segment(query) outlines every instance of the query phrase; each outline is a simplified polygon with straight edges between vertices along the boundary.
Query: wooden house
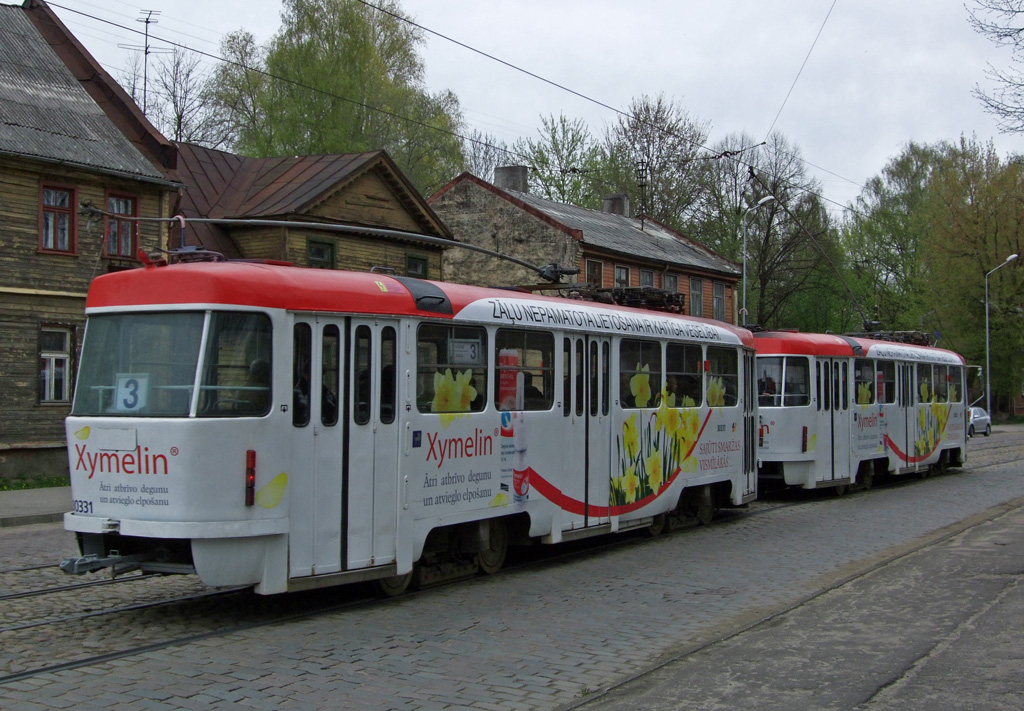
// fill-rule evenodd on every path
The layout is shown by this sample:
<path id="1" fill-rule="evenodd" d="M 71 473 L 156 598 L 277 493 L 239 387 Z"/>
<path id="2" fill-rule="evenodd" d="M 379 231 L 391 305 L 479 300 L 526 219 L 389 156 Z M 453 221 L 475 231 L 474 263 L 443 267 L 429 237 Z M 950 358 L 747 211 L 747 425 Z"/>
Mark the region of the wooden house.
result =
<path id="1" fill-rule="evenodd" d="M 451 239 L 451 233 L 384 151 L 349 154 L 269 158 L 249 158 L 190 144 L 178 144 L 180 177 L 186 186 L 175 212 L 189 218 L 282 222 L 282 226 L 192 223 L 182 236 L 186 246 L 201 246 L 230 258 L 277 259 L 304 266 L 358 270 L 383 269 L 402 275 L 441 280 L 443 248 L 413 236 L 386 236 L 357 230 L 361 227 L 385 229 Z M 350 232 L 284 225 L 288 222 L 343 224 L 357 229 Z M 172 247 L 178 244 L 180 236 L 172 234 Z"/>
<path id="2" fill-rule="evenodd" d="M 85 298 L 90 281 L 101 273 L 135 266 L 137 249 L 151 250 L 161 246 L 166 230 L 157 223 L 139 223 L 125 218 L 166 216 L 180 187 L 173 175 L 175 147 L 154 129 L 126 94 L 81 46 L 44 2 L 28 0 L 22 6 L 0 5 L 0 476 L 67 473 L 63 420 L 69 412 L 77 347 L 81 339 Z M 79 211 L 86 202 L 115 216 L 90 218 Z"/>
<path id="3" fill-rule="evenodd" d="M 737 323 L 738 310 L 736 293 L 742 274 L 740 266 L 649 218 L 630 216 L 627 196 L 608 196 L 603 211 L 567 205 L 528 194 L 526 167 L 497 168 L 493 184 L 465 172 L 427 199 L 437 214 L 448 224 L 457 240 L 490 249 L 542 266 L 552 263 L 580 269 L 578 280 L 603 290 L 649 287 L 676 295 L 686 314 Z M 474 252 L 454 250 L 446 256 L 446 271 L 450 281 L 482 285 L 513 286 L 538 283 L 537 275 L 523 268 Z"/>

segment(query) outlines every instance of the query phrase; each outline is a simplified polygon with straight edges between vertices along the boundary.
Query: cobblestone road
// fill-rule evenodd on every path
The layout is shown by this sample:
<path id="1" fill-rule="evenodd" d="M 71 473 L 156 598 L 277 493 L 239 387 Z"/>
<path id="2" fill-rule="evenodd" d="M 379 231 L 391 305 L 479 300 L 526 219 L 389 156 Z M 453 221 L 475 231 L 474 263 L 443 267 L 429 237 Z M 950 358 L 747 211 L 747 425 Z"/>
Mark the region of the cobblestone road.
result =
<path id="1" fill-rule="evenodd" d="M 335 612 L 0 686 L 5 708 L 147 709 L 222 708 L 237 704 L 254 708 L 464 709 L 558 709 L 648 669 L 663 660 L 749 624 L 774 611 L 792 606 L 871 559 L 996 505 L 1024 496 L 1024 475 L 1018 462 L 1024 454 L 1024 428 L 1001 428 L 991 439 L 971 441 L 969 465 L 963 472 L 841 498 L 815 496 L 791 506 L 770 503 L 717 525 L 650 540 L 634 539 L 627 544 L 531 569 L 512 571 L 348 611 Z M 59 535 L 59 526 L 33 526 L 38 538 Z M 0 531 L 0 549 L 9 550 L 13 540 Z M 1010 464 L 990 464 L 995 454 Z"/>

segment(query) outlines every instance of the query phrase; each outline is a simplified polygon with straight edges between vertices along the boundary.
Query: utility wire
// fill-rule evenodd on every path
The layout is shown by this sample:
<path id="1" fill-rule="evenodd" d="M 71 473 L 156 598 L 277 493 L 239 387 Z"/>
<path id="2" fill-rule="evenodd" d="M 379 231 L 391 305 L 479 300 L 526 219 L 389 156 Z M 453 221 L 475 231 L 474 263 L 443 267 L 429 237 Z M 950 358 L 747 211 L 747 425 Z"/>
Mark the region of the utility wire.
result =
<path id="1" fill-rule="evenodd" d="M 767 140 L 775 126 L 798 81 L 829 18 L 837 0 L 834 0 L 814 40 L 811 45 L 797 74 L 791 86 L 767 132 L 765 138 Z"/>
<path id="2" fill-rule="evenodd" d="M 151 39 L 195 53 L 201 56 L 326 96 L 415 125 L 442 133 L 458 139 L 524 159 L 528 157 L 505 146 L 499 146 L 405 116 L 291 79 L 209 52 L 191 47 L 181 42 L 150 34 Z M 365 0 L 356 0 L 364 5 L 487 58 L 625 117 L 633 115 L 569 88 L 418 24 L 407 18 L 384 9 Z M 756 167 L 737 157 L 735 151 L 727 151 L 717 154 L 708 147 L 686 136 L 675 134 L 659 126 L 653 126 L 658 130 L 686 141 L 696 148 L 706 150 L 710 155 L 701 157 L 709 159 L 722 158 L 731 160 L 748 169 Z M 51 6 L 136 34 L 143 34 L 140 30 L 54 2 L 47 2 Z M 814 196 L 841 209 L 859 214 L 851 205 L 844 205 L 821 194 L 798 185 L 789 184 L 789 187 Z M 813 165 L 802 158 L 794 156 L 802 162 Z M 826 171 L 837 177 L 843 178 L 837 174 Z M 853 181 L 849 181 L 855 185 L 861 185 Z M 812 166 L 821 170 L 820 166 Z"/>

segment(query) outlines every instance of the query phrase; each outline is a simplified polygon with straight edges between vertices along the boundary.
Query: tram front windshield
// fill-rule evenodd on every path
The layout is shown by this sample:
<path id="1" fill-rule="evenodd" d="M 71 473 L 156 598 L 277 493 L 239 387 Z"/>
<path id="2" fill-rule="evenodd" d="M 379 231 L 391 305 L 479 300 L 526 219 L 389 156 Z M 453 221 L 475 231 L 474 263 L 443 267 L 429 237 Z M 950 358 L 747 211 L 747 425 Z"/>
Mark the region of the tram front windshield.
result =
<path id="1" fill-rule="evenodd" d="M 223 417 L 260 416 L 269 413 L 271 389 L 271 325 L 267 315 L 251 312 L 149 312 L 125 314 L 106 314 L 90 316 L 87 324 L 72 414 L 78 416 L 131 417 Z M 205 336 L 206 348 L 201 354 Z"/>

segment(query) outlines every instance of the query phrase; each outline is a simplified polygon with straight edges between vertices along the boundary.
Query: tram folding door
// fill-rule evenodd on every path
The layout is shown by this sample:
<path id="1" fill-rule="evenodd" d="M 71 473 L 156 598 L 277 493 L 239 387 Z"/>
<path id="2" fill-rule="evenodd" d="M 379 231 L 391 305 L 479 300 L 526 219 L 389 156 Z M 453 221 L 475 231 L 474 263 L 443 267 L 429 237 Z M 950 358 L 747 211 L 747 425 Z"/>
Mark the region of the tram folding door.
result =
<path id="1" fill-rule="evenodd" d="M 349 379 L 350 405 L 348 416 L 349 438 L 346 487 L 346 570 L 393 563 L 396 557 L 399 479 L 398 368 L 397 321 L 352 318 L 350 326 Z"/>
<path id="2" fill-rule="evenodd" d="M 342 505 L 343 429 L 340 409 L 344 343 L 344 319 L 313 316 L 296 316 L 293 328 L 292 368 L 293 372 L 292 423 L 292 469 L 290 473 L 290 520 L 289 561 L 291 578 L 340 571 L 342 564 Z"/>
<path id="3" fill-rule="evenodd" d="M 563 365 L 565 382 L 563 412 L 568 424 L 566 445 L 563 449 L 565 477 L 563 491 L 570 500 L 583 503 L 579 510 L 563 514 L 563 528 L 577 528 L 609 522 L 610 497 L 610 443 L 613 439 L 611 433 L 610 398 L 610 339 L 575 336 L 563 339 Z"/>
<path id="4" fill-rule="evenodd" d="M 819 399 L 822 413 L 821 426 L 818 431 L 816 449 L 822 452 L 819 461 L 822 467 L 818 476 L 819 481 L 841 481 L 850 477 L 850 442 L 851 432 L 848 384 L 849 362 L 845 359 L 820 359 L 818 363 L 819 373 Z"/>

